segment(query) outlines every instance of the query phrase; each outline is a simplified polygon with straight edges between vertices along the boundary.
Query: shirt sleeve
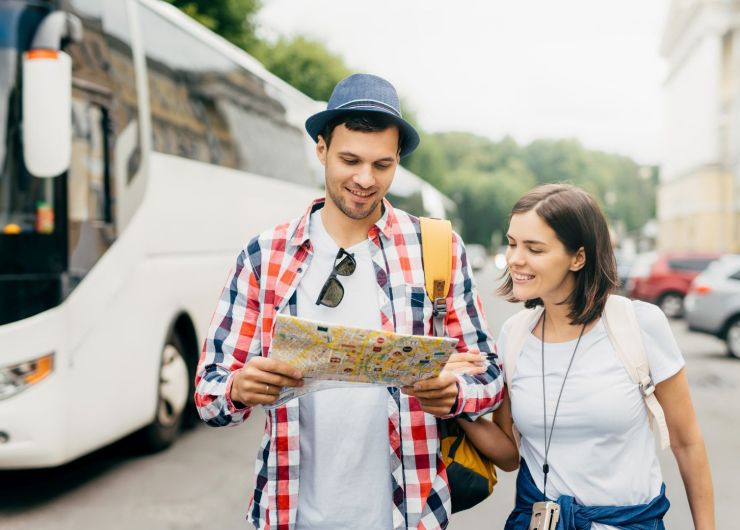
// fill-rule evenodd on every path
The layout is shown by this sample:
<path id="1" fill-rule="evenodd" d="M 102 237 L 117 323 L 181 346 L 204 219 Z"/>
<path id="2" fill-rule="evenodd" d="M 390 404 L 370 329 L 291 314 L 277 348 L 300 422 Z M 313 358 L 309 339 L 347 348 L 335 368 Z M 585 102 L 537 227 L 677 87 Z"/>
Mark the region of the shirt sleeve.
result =
<path id="1" fill-rule="evenodd" d="M 241 423 L 250 415 L 252 407 L 239 408 L 229 398 L 234 375 L 253 355 L 261 355 L 260 323 L 259 282 L 252 268 L 247 251 L 243 250 L 239 255 L 235 267 L 230 273 L 221 295 L 206 337 L 196 373 L 195 403 L 200 416 L 208 425 L 215 426 L 237 425 Z"/>
<path id="2" fill-rule="evenodd" d="M 471 347 L 477 347 L 486 358 L 486 372 L 473 376 L 465 374 L 458 374 L 458 396 L 450 417 L 465 414 L 467 418 L 472 420 L 499 407 L 503 396 L 503 380 L 500 363 L 494 347 L 494 342 L 483 313 L 481 301 L 479 297 L 461 238 L 453 232 L 453 264 L 452 297 L 448 297 L 447 335 L 459 340 L 457 347 L 458 352 L 468 351 Z"/>
<path id="3" fill-rule="evenodd" d="M 653 382 L 657 384 L 673 376 L 684 367 L 685 362 L 671 329 L 668 319 L 660 309 L 655 305 L 640 301 L 633 301 L 635 311 L 642 333 L 643 342 L 647 355 Z"/>
<path id="4" fill-rule="evenodd" d="M 505 321 L 500 330 L 497 339 L 496 337 L 495 347 L 499 360 L 501 368 L 503 381 L 506 382 L 506 373 L 507 367 L 504 361 L 506 358 L 506 342 L 510 326 L 511 317 Z"/>

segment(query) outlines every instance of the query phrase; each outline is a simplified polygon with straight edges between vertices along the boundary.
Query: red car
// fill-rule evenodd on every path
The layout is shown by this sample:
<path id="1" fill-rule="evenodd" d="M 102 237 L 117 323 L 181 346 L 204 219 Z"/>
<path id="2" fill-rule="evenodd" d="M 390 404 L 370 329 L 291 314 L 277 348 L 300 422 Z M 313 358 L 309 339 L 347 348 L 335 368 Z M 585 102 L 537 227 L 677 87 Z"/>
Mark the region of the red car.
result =
<path id="1" fill-rule="evenodd" d="M 642 300 L 658 305 L 668 317 L 676 318 L 683 316 L 683 300 L 687 293 L 693 279 L 713 261 L 720 257 L 720 253 L 668 253 L 660 254 L 652 252 L 638 255 L 630 271 L 630 277 L 627 284 L 627 292 L 631 298 Z"/>

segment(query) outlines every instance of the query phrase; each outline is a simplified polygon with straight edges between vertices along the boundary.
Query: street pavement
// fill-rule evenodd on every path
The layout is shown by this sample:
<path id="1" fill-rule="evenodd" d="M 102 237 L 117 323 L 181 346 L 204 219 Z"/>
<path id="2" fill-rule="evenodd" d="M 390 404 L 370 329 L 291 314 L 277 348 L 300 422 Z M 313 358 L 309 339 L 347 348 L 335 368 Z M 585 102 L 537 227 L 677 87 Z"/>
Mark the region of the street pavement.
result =
<path id="1" fill-rule="evenodd" d="M 0 472 L 0 528 L 8 530 L 151 529 L 247 529 L 252 527 L 243 520 L 251 493 L 255 455 L 264 424 L 264 415 L 258 409 L 244 426 L 214 429 L 202 425 L 186 432 L 173 448 L 155 455 L 137 454 L 134 446 L 125 440 L 58 469 Z M 733 516 L 740 473 L 740 413 L 740 361 L 728 358 L 723 343 L 713 338 L 688 332 L 682 320 L 671 324 L 685 357 L 694 402 L 705 436 L 713 472 L 719 530 L 738 528 L 737 518 Z M 471 510 L 453 516 L 450 529 L 483 530 L 501 529 L 513 503 L 515 474 L 500 472 L 498 484 L 491 498 Z M 668 449 L 661 457 L 668 496 L 672 504 L 666 520 L 668 530 L 689 530 L 693 528 L 686 498 L 675 461 Z M 490 264 L 476 275 L 491 329 L 496 333 L 505 319 L 519 308 L 494 296 L 498 271 Z"/>

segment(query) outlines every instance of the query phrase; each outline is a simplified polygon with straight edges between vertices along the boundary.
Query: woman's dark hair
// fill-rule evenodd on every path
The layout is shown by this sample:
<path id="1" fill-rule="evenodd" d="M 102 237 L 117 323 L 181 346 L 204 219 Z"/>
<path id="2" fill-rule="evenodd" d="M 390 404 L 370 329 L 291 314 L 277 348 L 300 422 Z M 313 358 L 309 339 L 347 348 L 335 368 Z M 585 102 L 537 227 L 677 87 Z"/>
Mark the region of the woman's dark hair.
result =
<path id="1" fill-rule="evenodd" d="M 391 127 L 398 127 L 393 117 L 384 113 L 368 111 L 370 112 L 353 112 L 339 115 L 329 120 L 323 129 L 319 134 L 323 137 L 327 148 L 330 146 L 332 134 L 335 128 L 339 125 L 344 124 L 346 128 L 353 131 L 368 132 L 378 132 L 383 131 Z M 399 128 L 398 152 L 400 152 L 403 145 L 404 139 Z"/>
<path id="2" fill-rule="evenodd" d="M 599 318 L 603 312 L 608 297 L 618 286 L 616 263 L 606 219 L 593 197 L 585 191 L 574 186 L 559 184 L 546 184 L 533 189 L 519 199 L 512 209 L 511 216 L 531 211 L 535 211 L 556 234 L 568 252 L 575 253 L 582 247 L 585 253 L 585 265 L 575 273 L 576 282 L 574 290 L 561 304 L 567 304 L 571 309 L 568 316 L 573 325 L 586 324 Z M 507 297 L 510 302 L 519 302 L 513 295 L 513 282 L 508 267 L 504 275 L 504 282 L 498 290 L 498 294 Z M 523 301 L 528 309 L 544 303 L 540 298 Z"/>

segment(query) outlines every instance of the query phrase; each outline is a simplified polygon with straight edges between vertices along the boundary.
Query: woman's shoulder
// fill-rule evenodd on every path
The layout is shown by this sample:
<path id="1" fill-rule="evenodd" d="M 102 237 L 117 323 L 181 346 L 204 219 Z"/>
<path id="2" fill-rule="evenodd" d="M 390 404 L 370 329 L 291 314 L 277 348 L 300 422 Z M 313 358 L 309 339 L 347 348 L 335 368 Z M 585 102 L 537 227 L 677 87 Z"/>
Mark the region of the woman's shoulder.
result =
<path id="1" fill-rule="evenodd" d="M 512 328 L 514 326 L 524 325 L 525 323 L 529 323 L 537 311 L 537 308 L 530 309 L 526 309 L 522 307 L 522 308 L 506 319 L 503 324 L 499 335 L 508 333 Z"/>
<path id="2" fill-rule="evenodd" d="M 646 302 L 638 300 L 633 300 L 632 302 L 639 325 L 642 330 L 647 332 L 665 330 L 670 330 L 670 325 L 668 319 L 661 309 L 656 305 Z"/>
<path id="3" fill-rule="evenodd" d="M 656 384 L 677 373 L 685 364 L 683 357 L 672 330 L 669 320 L 658 306 L 642 301 L 632 301 L 636 316 L 642 333 L 643 343 L 649 363 L 652 376 Z"/>

